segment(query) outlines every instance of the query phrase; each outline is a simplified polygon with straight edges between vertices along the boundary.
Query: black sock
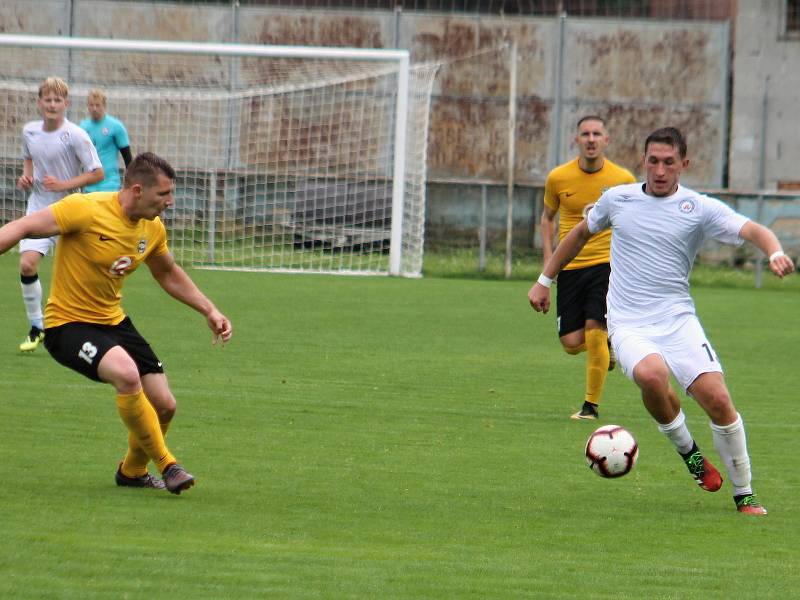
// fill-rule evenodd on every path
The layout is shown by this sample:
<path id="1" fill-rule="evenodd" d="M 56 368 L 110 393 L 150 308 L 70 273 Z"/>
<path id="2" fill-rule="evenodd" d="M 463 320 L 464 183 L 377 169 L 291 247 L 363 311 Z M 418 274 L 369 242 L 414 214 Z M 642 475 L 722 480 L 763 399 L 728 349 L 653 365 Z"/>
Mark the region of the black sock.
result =
<path id="1" fill-rule="evenodd" d="M 693 441 L 693 443 L 692 447 L 688 453 L 680 453 L 682 457 L 684 460 L 688 460 L 691 455 L 699 451 L 696 442 Z"/>

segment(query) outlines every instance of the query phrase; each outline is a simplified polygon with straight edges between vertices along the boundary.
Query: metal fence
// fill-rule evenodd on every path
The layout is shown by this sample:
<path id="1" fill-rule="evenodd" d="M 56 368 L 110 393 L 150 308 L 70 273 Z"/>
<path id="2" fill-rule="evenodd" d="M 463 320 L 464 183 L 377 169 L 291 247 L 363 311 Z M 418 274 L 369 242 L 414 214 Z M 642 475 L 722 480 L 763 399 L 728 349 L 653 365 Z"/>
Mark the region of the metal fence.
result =
<path id="1" fill-rule="evenodd" d="M 473 251 L 477 257 L 475 267 L 477 272 L 483 270 L 486 255 L 503 253 L 508 230 L 508 211 L 506 186 L 490 181 L 479 182 L 443 183 L 429 182 L 426 233 L 426 248 L 439 251 L 460 249 Z M 737 211 L 774 230 L 787 254 L 797 260 L 800 255 L 800 192 L 715 189 L 699 189 L 704 193 L 724 201 Z M 541 240 L 538 229 L 542 208 L 543 187 L 518 185 L 515 189 L 511 233 L 514 240 L 514 254 L 541 251 Z M 763 263 L 759 251 L 749 244 L 737 247 L 710 241 L 703 246 L 697 262 L 718 266 L 727 266 L 752 270 L 759 286 Z"/>
<path id="2" fill-rule="evenodd" d="M 553 16 L 565 13 L 569 16 L 698 20 L 727 20 L 732 16 L 734 9 L 734 0 L 160 0 L 166 2 L 197 5 L 266 6 L 326 9 L 366 10 L 371 9 L 490 15 Z"/>

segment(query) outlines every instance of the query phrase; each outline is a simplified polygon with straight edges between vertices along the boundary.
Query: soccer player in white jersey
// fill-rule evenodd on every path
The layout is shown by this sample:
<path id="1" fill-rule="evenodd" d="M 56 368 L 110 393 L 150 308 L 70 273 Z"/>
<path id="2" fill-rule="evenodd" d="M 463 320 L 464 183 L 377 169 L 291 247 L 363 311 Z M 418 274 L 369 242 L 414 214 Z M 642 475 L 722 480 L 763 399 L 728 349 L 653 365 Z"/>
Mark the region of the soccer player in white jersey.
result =
<path id="1" fill-rule="evenodd" d="M 104 180 L 104 172 L 95 148 L 86 132 L 65 117 L 69 105 L 67 84 L 60 78 L 52 77 L 47 79 L 39 86 L 37 106 L 43 120 L 29 122 L 24 126 L 22 134 L 23 158 L 23 173 L 17 182 L 18 188 L 30 191 L 26 214 L 31 214 L 57 201 L 81 187 Z M 19 246 L 22 295 L 30 325 L 30 332 L 20 346 L 22 352 L 33 352 L 44 339 L 44 329 L 42 309 L 42 289 L 38 274 L 38 266 L 42 257 L 48 253 L 55 243 L 56 236 L 50 238 L 21 240 Z"/>
<path id="2" fill-rule="evenodd" d="M 704 240 L 711 238 L 729 244 L 751 243 L 769 257 L 769 268 L 780 279 L 794 271 L 794 262 L 784 254 L 773 231 L 742 216 L 720 201 L 679 185 L 681 172 L 688 166 L 685 140 L 679 130 L 669 127 L 654 131 L 645 142 L 644 162 L 646 182 L 614 187 L 603 194 L 589 214 L 562 241 L 527 296 L 535 311 L 547 312 L 550 305 L 549 287 L 552 279 L 576 255 L 593 233 L 612 228 L 611 273 L 608 300 L 608 332 L 621 369 L 641 390 L 644 405 L 683 458 L 691 474 L 702 489 L 713 492 L 722 488 L 722 477 L 700 451 L 688 429 L 679 399 L 669 383 L 670 371 L 687 394 L 696 400 L 709 417 L 714 445 L 729 475 L 738 512 L 761 516 L 768 512 L 756 498 L 751 485 L 751 469 L 743 422 L 732 401 L 723 377 L 721 365 L 699 322 L 689 290 L 689 275 L 696 255 Z"/>

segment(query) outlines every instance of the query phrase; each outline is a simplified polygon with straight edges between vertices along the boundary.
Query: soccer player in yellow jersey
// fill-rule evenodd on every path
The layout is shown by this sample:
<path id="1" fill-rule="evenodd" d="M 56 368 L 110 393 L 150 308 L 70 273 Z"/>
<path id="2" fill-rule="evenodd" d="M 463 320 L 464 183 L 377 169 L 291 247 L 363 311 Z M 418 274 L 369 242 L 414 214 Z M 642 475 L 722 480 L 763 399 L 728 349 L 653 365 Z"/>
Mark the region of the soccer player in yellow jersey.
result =
<path id="1" fill-rule="evenodd" d="M 606 300 L 610 270 L 610 229 L 594 235 L 576 257 L 559 275 L 557 299 L 557 326 L 561 344 L 566 352 L 573 355 L 587 351 L 585 396 L 582 408 L 572 415 L 571 419 L 598 419 L 598 409 L 607 372 L 614 368 L 614 362 L 609 349 L 606 325 Z M 546 179 L 543 212 L 540 225 L 545 265 L 553 254 L 555 218 L 559 220 L 558 237 L 559 241 L 565 237 L 573 227 L 582 221 L 595 202 L 606 189 L 617 185 L 635 182 L 635 178 L 629 171 L 611 162 L 604 154 L 610 140 L 602 117 L 591 115 L 579 119 L 575 140 L 579 153 L 578 157 L 553 169 Z"/>
<path id="2" fill-rule="evenodd" d="M 117 486 L 161 488 L 177 494 L 194 485 L 194 477 L 184 469 L 166 447 L 164 435 L 176 409 L 176 403 L 160 361 L 123 311 L 120 304 L 123 281 L 144 262 L 165 292 L 204 315 L 215 341 L 227 342 L 233 333 L 231 323 L 198 288 L 169 252 L 165 228 L 159 217 L 172 204 L 175 173 L 169 163 L 152 153 L 142 153 L 127 166 L 122 191 L 69 195 L 60 201 L 8 224 L 0 229 L 0 255 L 24 238 L 42 238 L 60 234 L 56 249 L 50 296 L 45 309 L 45 347 L 57 361 L 93 380 L 109 383 L 115 388 L 118 411 L 129 432 L 129 448 L 116 473 Z M 154 461 L 164 480 L 148 474 L 148 460 Z"/>

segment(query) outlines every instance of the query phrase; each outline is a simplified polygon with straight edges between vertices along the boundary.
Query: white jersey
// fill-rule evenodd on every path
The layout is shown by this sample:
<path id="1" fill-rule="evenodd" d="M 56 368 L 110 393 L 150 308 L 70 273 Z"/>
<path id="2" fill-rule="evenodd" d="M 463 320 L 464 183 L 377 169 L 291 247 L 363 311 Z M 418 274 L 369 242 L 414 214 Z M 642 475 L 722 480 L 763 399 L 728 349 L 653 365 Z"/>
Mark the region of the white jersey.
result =
<path id="1" fill-rule="evenodd" d="M 54 131 L 44 131 L 42 120 L 27 123 L 23 129 L 22 136 L 23 158 L 33 160 L 33 184 L 28 203 L 28 213 L 47 206 L 77 190 L 55 192 L 46 190 L 42 180 L 47 174 L 63 181 L 73 178 L 84 172 L 89 172 L 103 167 L 89 135 L 77 125 L 65 119 L 61 127 Z"/>
<path id="2" fill-rule="evenodd" d="M 607 302 L 609 331 L 617 325 L 646 325 L 659 322 L 666 317 L 695 312 L 694 303 L 689 293 L 689 275 L 699 248 L 709 238 L 728 244 L 740 245 L 743 241 L 739 236 L 740 230 L 749 219 L 736 212 L 722 202 L 679 185 L 675 193 L 667 197 L 654 197 L 643 192 L 644 184 L 637 183 L 613 187 L 604 193 L 587 216 L 588 230 L 593 234 L 610 227 L 612 231 L 611 254 L 611 272 Z"/>

